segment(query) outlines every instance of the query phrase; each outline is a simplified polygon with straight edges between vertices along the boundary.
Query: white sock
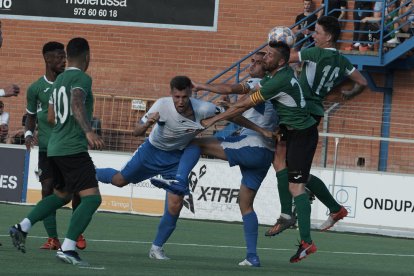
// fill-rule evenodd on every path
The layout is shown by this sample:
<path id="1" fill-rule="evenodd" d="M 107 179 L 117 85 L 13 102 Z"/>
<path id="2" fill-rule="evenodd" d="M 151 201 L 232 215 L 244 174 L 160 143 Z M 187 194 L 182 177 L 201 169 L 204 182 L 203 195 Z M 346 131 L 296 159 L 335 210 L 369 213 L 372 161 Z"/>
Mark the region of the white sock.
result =
<path id="1" fill-rule="evenodd" d="M 361 45 L 358 41 L 356 44 L 355 42 L 353 46 L 356 47 L 362 46 Z"/>
<path id="2" fill-rule="evenodd" d="M 152 245 L 151 249 L 156 250 L 158 250 L 162 247 L 157 246 L 153 244 Z"/>
<path id="3" fill-rule="evenodd" d="M 74 251 L 76 247 L 76 241 L 71 240 L 67 238 L 65 238 L 63 243 L 61 247 L 62 249 L 62 251 L 70 251 L 68 250 Z"/>
<path id="4" fill-rule="evenodd" d="M 292 218 L 291 216 L 287 214 L 281 213 L 280 217 L 282 217 L 289 220 Z"/>
<path id="5" fill-rule="evenodd" d="M 20 224 L 22 231 L 26 232 L 27 233 L 29 232 L 32 226 L 32 225 L 29 219 L 28 218 L 24 218 L 20 223 Z"/>

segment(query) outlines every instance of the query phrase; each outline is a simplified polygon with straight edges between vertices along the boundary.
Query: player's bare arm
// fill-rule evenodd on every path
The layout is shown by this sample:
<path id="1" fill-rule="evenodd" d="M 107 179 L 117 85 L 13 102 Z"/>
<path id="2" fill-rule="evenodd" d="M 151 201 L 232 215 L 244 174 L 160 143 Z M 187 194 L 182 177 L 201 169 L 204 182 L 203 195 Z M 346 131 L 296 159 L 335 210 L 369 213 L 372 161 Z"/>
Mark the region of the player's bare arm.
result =
<path id="1" fill-rule="evenodd" d="M 11 84 L 13 85 L 10 85 L 1 90 L 0 91 L 0 96 L 9 97 L 13 96 L 17 96 L 20 92 L 20 87 L 15 84 Z"/>
<path id="2" fill-rule="evenodd" d="M 355 82 L 354 87 L 350 90 L 343 90 L 341 91 L 343 99 L 350 99 L 355 96 L 361 93 L 365 88 L 368 84 L 366 79 L 358 70 L 354 70 L 349 77 L 352 80 Z"/>
<path id="3" fill-rule="evenodd" d="M 27 115 L 25 123 L 25 135 L 24 133 L 26 149 L 29 151 L 33 148 L 35 142 L 34 138 L 34 134 L 36 125 L 36 114 L 33 114 L 27 113 Z"/>
<path id="4" fill-rule="evenodd" d="M 101 150 L 104 145 L 102 138 L 97 135 L 92 129 L 90 122 L 87 117 L 85 108 L 84 104 L 85 98 L 85 94 L 83 90 L 77 89 L 73 89 L 71 93 L 72 93 L 71 102 L 71 108 L 73 112 L 74 117 L 82 129 L 85 133 L 89 144 L 93 149 Z"/>
<path id="5" fill-rule="evenodd" d="M 48 110 L 48 114 L 47 119 L 48 123 L 52 126 L 54 126 L 56 122 L 55 123 L 55 118 L 54 105 L 50 103 L 49 102 Z"/>
<path id="6" fill-rule="evenodd" d="M 143 136 L 150 127 L 157 122 L 160 118 L 160 116 L 158 112 L 154 112 L 156 113 L 150 113 L 149 112 L 148 117 L 145 123 L 141 120 L 138 122 L 137 123 L 134 130 L 133 131 L 133 135 L 136 136 Z"/>
<path id="7" fill-rule="evenodd" d="M 267 138 L 273 139 L 275 135 L 273 132 L 259 126 L 248 119 L 241 115 L 239 115 L 231 119 L 231 121 L 237 124 L 246 128 L 248 128 L 257 132 Z"/>
<path id="8" fill-rule="evenodd" d="M 249 87 L 246 83 L 230 84 L 204 84 L 192 82 L 193 86 L 193 91 L 198 91 L 203 90 L 225 95 L 232 94 L 245 94 L 249 92 Z"/>
<path id="9" fill-rule="evenodd" d="M 206 128 L 211 126 L 220 121 L 224 120 L 228 120 L 235 117 L 235 116 L 240 115 L 245 111 L 254 106 L 264 101 L 264 100 L 259 101 L 259 100 L 255 101 L 255 100 L 251 98 L 256 94 L 254 93 L 248 97 L 244 97 L 239 101 L 237 102 L 223 113 L 221 113 L 215 116 L 201 121 L 202 126 Z"/>

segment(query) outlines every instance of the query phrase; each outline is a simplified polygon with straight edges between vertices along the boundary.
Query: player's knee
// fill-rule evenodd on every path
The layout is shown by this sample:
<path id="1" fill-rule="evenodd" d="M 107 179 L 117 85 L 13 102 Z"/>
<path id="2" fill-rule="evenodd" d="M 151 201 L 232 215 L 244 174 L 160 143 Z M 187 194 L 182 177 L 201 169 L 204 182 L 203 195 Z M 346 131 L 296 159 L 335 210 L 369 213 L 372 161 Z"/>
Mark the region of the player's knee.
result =
<path id="1" fill-rule="evenodd" d="M 54 184 L 53 179 L 46 179 L 41 182 L 42 190 L 42 197 L 45 197 L 50 195 L 53 194 L 54 190 Z"/>
<path id="2" fill-rule="evenodd" d="M 179 215 L 183 205 L 183 201 L 182 197 L 176 196 L 171 196 L 171 194 L 168 198 L 168 210 L 170 214 L 175 216 L 178 215 Z"/>

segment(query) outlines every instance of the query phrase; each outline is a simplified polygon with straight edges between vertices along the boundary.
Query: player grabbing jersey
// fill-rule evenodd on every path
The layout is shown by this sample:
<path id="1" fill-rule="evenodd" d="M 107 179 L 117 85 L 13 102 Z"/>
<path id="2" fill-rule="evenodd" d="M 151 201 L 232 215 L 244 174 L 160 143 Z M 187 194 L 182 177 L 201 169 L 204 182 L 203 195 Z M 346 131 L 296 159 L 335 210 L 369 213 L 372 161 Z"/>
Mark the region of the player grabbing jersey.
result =
<path id="1" fill-rule="evenodd" d="M 144 135 L 149 128 L 154 125 L 148 139 L 136 150 L 131 158 L 120 171 L 110 168 L 97 169 L 97 175 L 99 182 L 110 183 L 121 188 L 129 183 L 137 183 L 155 176 L 160 175 L 166 179 L 173 179 L 177 171 L 181 155 L 188 150 L 198 150 L 195 146 L 187 146 L 203 127 L 198 123 L 203 119 L 211 117 L 222 110 L 211 103 L 202 101 L 191 97 L 192 91 L 192 82 L 187 76 L 175 76 L 170 83 L 170 97 L 158 99 L 150 109 L 137 124 L 133 133 L 136 136 Z M 167 204 L 160 222 L 157 233 L 150 250 L 149 257 L 159 259 L 169 259 L 164 255 L 163 246 L 174 230 L 183 204 L 183 195 L 190 193 L 187 186 L 179 186 L 179 194 L 167 193 L 166 198 Z"/>

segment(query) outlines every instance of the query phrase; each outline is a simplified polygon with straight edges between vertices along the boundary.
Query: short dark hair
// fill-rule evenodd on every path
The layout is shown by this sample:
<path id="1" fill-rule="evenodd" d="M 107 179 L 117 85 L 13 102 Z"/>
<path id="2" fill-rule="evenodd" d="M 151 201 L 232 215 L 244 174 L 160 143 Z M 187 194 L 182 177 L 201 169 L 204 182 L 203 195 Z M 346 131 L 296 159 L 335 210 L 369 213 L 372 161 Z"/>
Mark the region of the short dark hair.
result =
<path id="1" fill-rule="evenodd" d="M 90 50 L 88 41 L 86 39 L 79 37 L 78 37 L 70 40 L 67 45 L 66 48 L 68 58 L 76 58 L 81 56 L 88 52 Z"/>
<path id="2" fill-rule="evenodd" d="M 50 41 L 52 42 L 47 42 L 43 47 L 42 51 L 43 55 L 44 55 L 49 52 L 52 52 L 56 50 L 64 50 L 64 45 L 62 43 L 54 41 Z"/>
<path id="3" fill-rule="evenodd" d="M 332 42 L 336 43 L 339 38 L 341 31 L 340 23 L 339 22 L 337 18 L 332 16 L 322 16 L 317 20 L 317 24 L 319 24 L 324 30 L 326 32 L 332 36 Z"/>
<path id="4" fill-rule="evenodd" d="M 181 91 L 187 88 L 191 88 L 192 87 L 192 83 L 190 79 L 186 76 L 176 76 L 170 80 L 170 87 L 172 91 L 174 88 Z"/>
<path id="5" fill-rule="evenodd" d="M 279 41 L 270 41 L 268 45 L 273 48 L 278 50 L 278 51 L 282 56 L 282 57 L 285 61 L 285 63 L 288 63 L 290 58 L 290 48 L 286 43 Z"/>

